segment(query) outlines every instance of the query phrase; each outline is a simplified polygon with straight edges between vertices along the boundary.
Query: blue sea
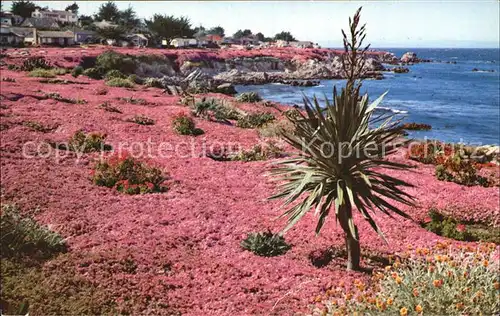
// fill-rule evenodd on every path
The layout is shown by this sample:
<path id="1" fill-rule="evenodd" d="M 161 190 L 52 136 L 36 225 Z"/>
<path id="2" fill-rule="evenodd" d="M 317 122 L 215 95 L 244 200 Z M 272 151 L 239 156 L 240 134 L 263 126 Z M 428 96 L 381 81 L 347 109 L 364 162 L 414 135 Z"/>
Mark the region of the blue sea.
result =
<path id="1" fill-rule="evenodd" d="M 410 137 L 436 139 L 449 142 L 461 142 L 474 145 L 487 144 L 500 144 L 500 49 L 380 49 L 389 51 L 400 57 L 407 51 L 414 51 L 419 58 L 430 59 L 437 62 L 416 64 L 409 67 L 411 72 L 404 74 L 384 73 L 385 80 L 364 80 L 362 91 L 370 94 L 370 99 L 374 100 L 382 93 L 389 91 L 378 111 L 390 111 L 404 117 L 404 122 L 426 123 L 432 125 L 432 130 L 410 132 Z M 236 86 L 237 92 L 256 91 L 265 99 L 291 105 L 302 103 L 302 94 L 324 98 L 324 93 L 331 100 L 334 84 L 339 88 L 345 84 L 345 80 L 322 80 L 320 85 L 315 87 L 292 87 L 287 85 L 273 84 L 250 86 Z M 494 70 L 494 72 L 472 72 L 473 68 L 484 70 Z M 444 62 L 457 62 L 455 64 Z"/>

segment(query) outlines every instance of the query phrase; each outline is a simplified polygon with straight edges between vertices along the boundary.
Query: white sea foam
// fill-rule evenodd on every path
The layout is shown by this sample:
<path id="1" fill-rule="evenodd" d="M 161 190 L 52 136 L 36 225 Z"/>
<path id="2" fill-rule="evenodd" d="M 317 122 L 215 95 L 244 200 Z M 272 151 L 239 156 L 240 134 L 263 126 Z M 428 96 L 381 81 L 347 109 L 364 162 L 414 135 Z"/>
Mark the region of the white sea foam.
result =
<path id="1" fill-rule="evenodd" d="M 401 110 L 394 109 L 387 107 L 379 107 L 381 106 L 377 107 L 377 109 L 390 112 L 397 114 L 407 114 L 408 112 L 409 111 Z"/>

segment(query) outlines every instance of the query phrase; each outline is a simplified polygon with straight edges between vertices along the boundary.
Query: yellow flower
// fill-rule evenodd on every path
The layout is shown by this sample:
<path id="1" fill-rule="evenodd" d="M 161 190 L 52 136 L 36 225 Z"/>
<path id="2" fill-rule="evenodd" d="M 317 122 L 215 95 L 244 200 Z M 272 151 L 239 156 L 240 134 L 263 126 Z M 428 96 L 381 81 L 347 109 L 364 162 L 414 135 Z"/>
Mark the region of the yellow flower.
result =
<path id="1" fill-rule="evenodd" d="M 456 308 L 459 310 L 462 310 L 464 308 L 464 304 L 461 302 L 460 302 L 456 304 Z"/>
<path id="2" fill-rule="evenodd" d="M 397 284 L 401 284 L 402 280 L 402 278 L 398 276 L 398 278 L 397 276 L 395 280 Z"/>
<path id="3" fill-rule="evenodd" d="M 393 303 L 393 299 L 392 298 L 388 298 L 387 301 L 387 305 L 391 306 Z"/>
<path id="4" fill-rule="evenodd" d="M 422 313 L 423 309 L 423 307 L 419 304 L 415 307 L 415 311 L 418 313 Z"/>
<path id="5" fill-rule="evenodd" d="M 434 280 L 433 283 L 434 287 L 440 288 L 443 284 L 443 280 Z"/>
<path id="6" fill-rule="evenodd" d="M 408 309 L 405 307 L 404 307 L 400 309 L 400 315 L 402 316 L 406 316 L 408 313 Z"/>

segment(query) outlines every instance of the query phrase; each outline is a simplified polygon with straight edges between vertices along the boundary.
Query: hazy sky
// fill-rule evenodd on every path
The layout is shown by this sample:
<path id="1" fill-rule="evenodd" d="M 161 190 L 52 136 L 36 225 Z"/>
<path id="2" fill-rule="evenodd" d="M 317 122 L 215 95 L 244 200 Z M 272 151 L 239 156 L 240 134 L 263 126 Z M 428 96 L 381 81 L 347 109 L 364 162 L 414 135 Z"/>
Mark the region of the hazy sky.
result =
<path id="1" fill-rule="evenodd" d="M 368 41 L 375 47 L 499 47 L 499 28 L 500 2 L 495 0 L 455 1 L 392 1 L 384 1 L 268 1 L 249 2 L 243 1 L 191 1 L 187 2 L 173 1 L 116 1 L 117 5 L 121 10 L 131 5 L 140 17 L 149 17 L 156 13 L 188 16 L 194 25 L 209 27 L 220 25 L 224 27 L 227 34 L 232 34 L 239 29 L 250 28 L 254 33 L 261 32 L 267 36 L 271 36 L 283 30 L 289 30 L 297 39 L 314 41 L 324 46 L 335 47 L 341 46 L 341 28 L 346 28 L 349 18 L 361 4 L 363 6 L 362 21 L 367 23 Z M 80 7 L 80 13 L 90 15 L 96 12 L 102 1 L 77 1 Z M 40 5 L 55 9 L 63 9 L 73 1 L 35 1 Z M 10 8 L 11 2 L 5 0 L 4 9 Z"/>

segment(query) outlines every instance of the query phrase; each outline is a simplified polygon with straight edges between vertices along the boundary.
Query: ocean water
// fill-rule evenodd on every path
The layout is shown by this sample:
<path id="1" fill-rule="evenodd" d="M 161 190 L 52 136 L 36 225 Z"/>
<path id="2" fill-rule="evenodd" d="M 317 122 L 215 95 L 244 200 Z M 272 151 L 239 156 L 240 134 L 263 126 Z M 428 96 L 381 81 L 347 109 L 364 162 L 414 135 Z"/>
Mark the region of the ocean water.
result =
<path id="1" fill-rule="evenodd" d="M 500 49 L 382 49 L 392 52 L 399 57 L 407 51 L 413 51 L 421 58 L 444 62 L 423 63 L 409 66 L 411 72 L 404 74 L 384 73 L 385 80 L 364 80 L 362 91 L 370 94 L 370 100 L 375 100 L 381 93 L 388 92 L 378 111 L 390 111 L 404 118 L 404 122 L 413 122 L 430 124 L 433 128 L 429 131 L 420 131 L 410 132 L 410 137 L 421 139 L 428 138 L 451 142 L 462 142 L 475 145 L 500 143 Z M 318 87 L 294 87 L 276 84 L 241 86 L 236 87 L 237 92 L 256 91 L 265 99 L 291 105 L 296 104 L 301 106 L 303 93 L 311 98 L 314 94 L 323 100 L 325 95 L 331 100 L 334 84 L 339 89 L 345 84 L 345 80 L 322 80 Z M 494 70 L 494 72 L 472 72 L 473 67 L 482 70 Z M 447 61 L 453 61 L 457 64 L 443 63 Z"/>

